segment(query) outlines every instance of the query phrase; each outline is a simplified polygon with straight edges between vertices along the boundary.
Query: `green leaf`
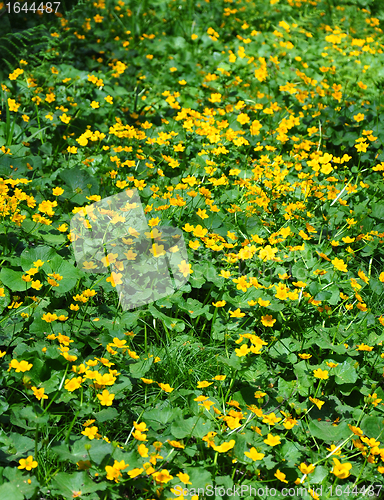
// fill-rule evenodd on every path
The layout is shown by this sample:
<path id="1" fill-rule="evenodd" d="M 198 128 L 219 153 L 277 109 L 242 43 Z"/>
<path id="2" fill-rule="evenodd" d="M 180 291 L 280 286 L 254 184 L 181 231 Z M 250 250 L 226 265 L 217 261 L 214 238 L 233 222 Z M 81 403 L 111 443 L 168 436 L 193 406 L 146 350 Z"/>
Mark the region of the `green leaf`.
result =
<path id="1" fill-rule="evenodd" d="M 229 359 L 224 357 L 225 356 L 218 356 L 217 359 L 223 364 L 229 366 L 234 369 L 236 370 L 240 370 L 241 368 L 241 361 L 239 357 L 237 356 L 235 352 L 232 352 L 231 356 Z"/>
<path id="2" fill-rule="evenodd" d="M 44 411 L 40 407 L 35 405 L 35 407 L 29 406 L 22 408 L 19 412 L 20 417 L 27 420 L 30 426 L 36 428 L 37 424 L 46 424 L 49 419 L 49 414 L 41 415 Z"/>
<path id="3" fill-rule="evenodd" d="M 140 378 L 144 377 L 144 375 L 148 372 L 151 367 L 153 363 L 153 357 L 145 360 L 140 361 L 136 363 L 132 364 L 129 365 L 131 375 L 135 378 L 139 379 Z"/>
<path id="4" fill-rule="evenodd" d="M 196 489 L 201 488 L 206 489 L 208 485 L 212 485 L 212 478 L 210 472 L 206 469 L 202 467 L 185 467 L 185 471 L 190 477 L 190 481 L 193 485 L 189 485 L 189 489 L 193 488 Z"/>
<path id="5" fill-rule="evenodd" d="M 94 414 L 95 417 L 98 422 L 103 422 L 115 419 L 119 415 L 116 409 L 112 407 L 110 407 L 102 410 Z"/>
<path id="6" fill-rule="evenodd" d="M 382 220 L 384 219 L 384 203 L 372 203 L 371 206 L 372 211 L 371 214 L 372 217 Z"/>
<path id="7" fill-rule="evenodd" d="M 286 460 L 283 464 L 289 466 L 294 466 L 295 464 L 300 462 L 300 458 L 302 454 L 303 450 L 301 449 L 300 445 L 294 442 L 290 441 L 286 441 L 281 447 L 281 452 L 282 456 L 284 456 Z"/>
<path id="8" fill-rule="evenodd" d="M 22 494 L 24 499 L 24 495 L 28 500 L 35 494 L 39 485 L 37 480 L 34 476 L 29 477 L 30 483 L 26 480 L 26 477 L 23 471 L 16 468 L 6 468 L 3 473 L 4 477 L 5 477 L 11 482 L 6 484 L 11 484 L 17 488 L 17 494 Z M 0 498 L 3 499 L 4 498 L 0 486 Z"/>
<path id="9" fill-rule="evenodd" d="M 154 319 L 155 318 L 161 320 L 167 328 L 180 332 L 184 331 L 185 327 L 185 323 L 181 320 L 176 318 L 172 318 L 164 314 L 151 304 L 149 304 L 148 309 Z"/>
<path id="10" fill-rule="evenodd" d="M 98 491 L 104 491 L 107 487 L 107 482 L 94 483 L 89 477 L 85 471 L 70 474 L 63 472 L 61 472 L 55 475 L 52 481 L 52 492 L 63 496 L 64 498 L 72 500 L 77 492 L 81 491 L 83 499 L 86 494 Z M 91 498 L 98 498 L 94 496 Z"/>
<path id="11" fill-rule="evenodd" d="M 107 455 L 112 453 L 113 449 L 113 445 L 101 439 L 97 440 L 95 439 L 89 443 L 90 447 L 89 452 L 90 457 L 93 462 L 99 465 L 104 459 Z"/>
<path id="12" fill-rule="evenodd" d="M 375 294 L 380 295 L 384 292 L 384 284 L 378 280 L 371 278 L 369 282 L 369 285 L 371 289 Z"/>
<path id="13" fill-rule="evenodd" d="M 197 438 L 202 439 L 206 434 L 214 429 L 213 424 L 211 420 L 206 420 L 206 422 L 203 418 L 199 418 L 201 419 L 197 420 L 196 424 L 192 431 L 192 436 Z"/>
<path id="14" fill-rule="evenodd" d="M 67 185 L 72 191 L 72 192 L 85 191 L 87 195 L 91 194 L 91 189 L 93 192 L 92 194 L 97 194 L 99 189 L 99 182 L 86 171 L 82 169 L 74 168 L 72 169 L 66 169 L 60 172 L 59 176 Z M 91 188 L 88 187 L 90 184 Z"/>
<path id="15" fill-rule="evenodd" d="M 2 287 L 0 288 L 4 288 L 3 295 L 4 293 L 4 296 L 0 296 L 0 313 L 2 313 L 5 308 L 10 304 L 11 300 L 9 292 L 7 288 Z"/>
<path id="16" fill-rule="evenodd" d="M 325 443 L 329 444 L 333 442 L 342 440 L 348 437 L 351 433 L 351 432 L 346 422 L 344 422 L 336 426 L 329 422 L 322 421 L 312 420 L 309 425 L 310 432 L 315 438 L 323 440 Z"/>
<path id="17" fill-rule="evenodd" d="M 199 417 L 195 416 L 187 419 L 179 418 L 174 421 L 171 426 L 171 432 L 173 436 L 177 439 L 182 439 L 186 437 L 191 435 L 193 429 Z"/>
<path id="18" fill-rule="evenodd" d="M 384 428 L 384 419 L 381 417 L 367 416 L 363 418 L 363 419 L 360 425 L 361 428 L 368 437 L 377 439 L 378 437 L 382 435 Z"/>
<path id="19" fill-rule="evenodd" d="M 12 456 L 7 457 L 9 460 L 14 459 L 18 460 L 26 455 L 27 456 L 34 450 L 35 444 L 34 440 L 28 437 L 18 433 L 9 433 L 9 441 L 7 442 L 8 448 L 3 450 Z"/>
<path id="20" fill-rule="evenodd" d="M 340 292 L 338 287 L 336 286 L 338 285 L 333 285 L 327 290 L 332 294 L 330 298 L 328 299 L 328 303 L 331 305 L 336 305 L 340 300 Z"/>
<path id="21" fill-rule="evenodd" d="M 11 269 L 7 268 L 3 268 L 0 272 L 0 281 L 9 288 L 13 291 L 25 291 L 31 287 L 31 283 L 27 283 L 22 280 L 23 272 L 19 271 L 15 271 Z"/>
<path id="22" fill-rule="evenodd" d="M 0 498 L 3 500 L 24 500 L 24 496 L 20 491 L 16 484 L 10 483 L 12 482 L 8 482 L 3 484 L 0 486 Z"/>
<path id="23" fill-rule="evenodd" d="M 48 246 L 41 245 L 34 248 L 27 248 L 21 253 L 20 258 L 21 265 L 24 271 L 28 271 L 30 268 L 34 267 L 33 262 L 40 260 L 44 262 L 48 262 L 56 256 L 56 251 L 52 247 Z"/>
<path id="24" fill-rule="evenodd" d="M 175 408 L 168 407 L 161 409 L 153 409 L 145 411 L 143 415 L 143 421 L 154 421 L 160 423 L 163 427 L 176 419 L 176 418 L 181 419 L 182 417 L 182 411 L 179 407 Z"/>
<path id="25" fill-rule="evenodd" d="M 289 362 L 293 364 L 297 361 L 297 357 L 293 351 L 297 351 L 300 347 L 300 343 L 293 339 L 285 338 L 278 341 L 269 348 L 269 353 L 271 357 L 285 363 Z"/>
<path id="26" fill-rule="evenodd" d="M 352 384 L 356 382 L 358 375 L 356 370 L 349 360 L 345 360 L 343 363 L 339 363 L 336 367 L 332 369 L 331 374 L 335 375 L 335 382 L 339 384 Z"/>
<path id="27" fill-rule="evenodd" d="M 314 484 L 318 484 L 322 482 L 325 477 L 329 474 L 329 470 L 326 467 L 322 466 L 316 466 L 315 471 L 309 475 L 309 481 Z"/>
<path id="28" fill-rule="evenodd" d="M 298 392 L 302 396 L 308 396 L 308 390 L 312 385 L 311 374 L 308 369 L 307 364 L 304 360 L 295 364 L 294 368 L 294 372 L 299 382 Z"/>

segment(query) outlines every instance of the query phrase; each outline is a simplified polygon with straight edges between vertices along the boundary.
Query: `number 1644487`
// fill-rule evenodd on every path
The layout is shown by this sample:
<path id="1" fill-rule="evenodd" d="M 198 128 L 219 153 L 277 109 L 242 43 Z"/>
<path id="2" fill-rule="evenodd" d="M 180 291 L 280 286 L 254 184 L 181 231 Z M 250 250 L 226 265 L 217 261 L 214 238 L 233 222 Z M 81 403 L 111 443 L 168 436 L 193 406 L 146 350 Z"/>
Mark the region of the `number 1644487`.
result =
<path id="1" fill-rule="evenodd" d="M 5 3 L 8 13 L 13 13 L 17 14 L 22 12 L 27 13 L 31 12 L 35 13 L 36 12 L 43 14 L 44 12 L 49 13 L 56 13 L 59 7 L 61 2 L 52 2 L 42 3 L 38 4 L 34 2 L 31 5 L 26 2 L 22 3 L 18 2 L 12 3 Z"/>

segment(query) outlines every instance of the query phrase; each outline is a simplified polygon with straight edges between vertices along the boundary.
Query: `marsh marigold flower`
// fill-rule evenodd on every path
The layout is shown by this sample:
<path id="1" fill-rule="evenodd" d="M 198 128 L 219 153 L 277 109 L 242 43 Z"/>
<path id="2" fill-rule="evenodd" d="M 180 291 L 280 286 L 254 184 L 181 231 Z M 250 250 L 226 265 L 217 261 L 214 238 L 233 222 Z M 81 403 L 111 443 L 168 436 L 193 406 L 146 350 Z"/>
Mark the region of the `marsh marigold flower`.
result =
<path id="1" fill-rule="evenodd" d="M 16 372 L 16 373 L 29 371 L 32 367 L 33 365 L 24 360 L 20 361 L 20 362 L 15 359 L 12 359 L 9 366 L 9 370 L 12 368 L 14 368 Z"/>
<path id="2" fill-rule="evenodd" d="M 352 468 L 352 464 L 350 463 L 346 463 L 342 464 L 338 459 L 334 458 L 333 457 L 334 466 L 331 472 L 332 473 L 338 478 L 340 479 L 344 479 L 350 476 L 350 469 Z"/>
<path id="3" fill-rule="evenodd" d="M 243 453 L 247 456 L 247 457 L 252 459 L 254 461 L 262 460 L 263 457 L 264 459 L 265 454 L 257 452 L 256 448 L 254 447 L 252 447 L 249 452 L 247 451 Z"/>
<path id="4" fill-rule="evenodd" d="M 214 450 L 220 453 L 225 453 L 234 447 L 236 442 L 235 440 L 230 440 L 229 442 L 225 442 L 218 446 L 213 446 Z"/>
<path id="5" fill-rule="evenodd" d="M 98 394 L 97 397 L 99 400 L 101 405 L 106 406 L 111 406 L 114 398 L 115 396 L 114 394 L 110 394 L 108 390 L 104 389 L 106 390 L 103 390 L 102 395 Z"/>
<path id="6" fill-rule="evenodd" d="M 288 483 L 288 481 L 284 478 L 286 478 L 286 474 L 282 473 L 278 468 L 277 470 L 274 475 L 274 476 L 282 482 Z"/>
<path id="7" fill-rule="evenodd" d="M 261 319 L 262 324 L 267 327 L 272 327 L 276 321 L 276 319 L 272 319 L 274 318 L 270 315 L 264 315 L 266 316 L 262 316 Z"/>
<path id="8" fill-rule="evenodd" d="M 331 262 L 336 269 L 343 272 L 347 272 L 347 267 L 343 260 L 341 259 L 336 258 L 331 261 Z"/>
<path id="9" fill-rule="evenodd" d="M 26 458 L 28 459 L 20 459 L 18 469 L 25 469 L 28 471 L 32 470 L 32 468 L 36 468 L 38 466 L 38 462 L 34 460 L 32 455 L 31 455 Z"/>
<path id="10" fill-rule="evenodd" d="M 328 380 L 328 373 L 330 373 L 326 370 L 323 370 L 319 368 L 320 369 L 313 370 L 314 376 L 317 378 L 326 380 L 327 378 Z"/>
<path id="11" fill-rule="evenodd" d="M 281 443 L 280 437 L 279 436 L 275 436 L 269 433 L 267 437 L 264 441 L 266 444 L 273 447 Z"/>

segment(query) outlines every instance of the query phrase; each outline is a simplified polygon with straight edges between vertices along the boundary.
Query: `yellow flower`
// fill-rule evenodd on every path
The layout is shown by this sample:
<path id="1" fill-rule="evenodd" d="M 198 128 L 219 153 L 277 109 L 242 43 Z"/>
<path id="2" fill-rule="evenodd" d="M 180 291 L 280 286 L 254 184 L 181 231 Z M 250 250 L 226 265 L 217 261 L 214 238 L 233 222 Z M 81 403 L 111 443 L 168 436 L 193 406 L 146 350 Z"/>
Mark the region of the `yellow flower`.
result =
<path id="1" fill-rule="evenodd" d="M 348 478 L 350 474 L 349 470 L 353 467 L 351 463 L 347 463 L 341 464 L 339 460 L 335 458 L 333 458 L 334 464 L 335 464 L 331 472 L 332 473 L 338 478 L 343 479 Z"/>
<path id="2" fill-rule="evenodd" d="M 147 384 L 152 384 L 154 381 L 151 379 L 141 378 L 142 381 Z"/>
<path id="3" fill-rule="evenodd" d="M 91 104 L 90 104 L 93 109 L 96 109 L 100 107 L 100 106 L 99 102 L 96 101 L 92 101 Z"/>
<path id="4" fill-rule="evenodd" d="M 201 219 L 205 219 L 209 217 L 206 213 L 206 212 L 205 208 L 204 210 L 198 209 L 197 214 Z"/>
<path id="5" fill-rule="evenodd" d="M 331 368 L 333 368 L 339 365 L 337 364 L 339 363 L 330 362 L 326 362 L 327 366 Z"/>
<path id="6" fill-rule="evenodd" d="M 98 432 L 98 427 L 94 426 L 90 427 L 86 427 L 86 429 L 80 433 L 86 436 L 91 440 L 93 440 L 96 436 Z"/>
<path id="7" fill-rule="evenodd" d="M 44 388 L 37 389 L 35 386 L 32 386 L 31 388 L 33 392 L 35 397 L 40 401 L 42 399 L 48 399 L 48 396 L 43 392 L 45 391 Z"/>
<path id="8" fill-rule="evenodd" d="M 364 351 L 368 351 L 369 352 L 373 350 L 373 347 L 367 345 L 363 343 L 359 345 L 358 344 L 356 350 Z"/>
<path id="9" fill-rule="evenodd" d="M 325 448 L 329 451 L 333 453 L 332 454 L 336 455 L 340 455 L 341 453 L 341 449 L 336 446 L 337 445 L 332 444 L 330 448 Z M 338 451 L 335 451 L 336 450 Z"/>
<path id="10" fill-rule="evenodd" d="M 313 370 L 314 376 L 317 378 L 326 380 L 327 378 L 328 380 L 328 373 L 330 373 L 326 370 L 323 370 L 319 368 L 320 369 Z"/>
<path id="11" fill-rule="evenodd" d="M 19 107 L 20 107 L 20 104 L 17 104 L 15 100 L 13 99 L 8 98 L 7 103 L 8 101 L 8 106 L 10 111 L 17 112 Z"/>
<path id="12" fill-rule="evenodd" d="M 262 460 L 263 457 L 264 459 L 265 454 L 257 452 L 256 448 L 254 447 L 252 447 L 249 452 L 244 452 L 245 455 L 250 458 L 254 461 Z"/>
<path id="13" fill-rule="evenodd" d="M 107 278 L 106 279 L 107 282 L 110 282 L 113 287 L 117 287 L 115 286 L 118 285 L 122 284 L 122 279 L 121 281 L 122 275 L 121 273 L 117 273 L 113 272 L 110 274 L 112 275 Z"/>
<path id="14" fill-rule="evenodd" d="M 234 311 L 229 311 L 231 317 L 236 318 L 244 317 L 245 315 L 245 313 L 242 313 L 240 309 L 241 308 L 239 308 Z"/>
<path id="15" fill-rule="evenodd" d="M 120 470 L 110 466 L 106 466 L 105 469 L 107 473 L 107 476 L 106 476 L 108 480 L 113 480 L 117 483 L 119 479 L 120 476 L 121 478 L 121 474 Z"/>
<path id="16" fill-rule="evenodd" d="M 281 441 L 279 437 L 277 436 L 273 436 L 273 435 L 269 433 L 267 437 L 268 438 L 264 440 L 264 444 L 265 443 L 270 446 L 275 446 L 281 443 Z"/>
<path id="17" fill-rule="evenodd" d="M 219 446 L 213 446 L 213 449 L 218 452 L 221 453 L 225 453 L 234 447 L 236 442 L 235 440 L 230 440 L 229 442 L 225 442 L 223 443 Z"/>
<path id="18" fill-rule="evenodd" d="M 101 405 L 106 406 L 111 406 L 112 404 L 112 402 L 115 396 L 114 394 L 110 394 L 108 390 L 104 389 L 106 390 L 103 390 L 102 395 L 98 394 L 97 397 L 99 400 Z"/>
<path id="19" fill-rule="evenodd" d="M 184 260 L 178 265 L 179 271 L 184 275 L 182 276 L 186 277 L 194 272 L 191 268 L 191 264 L 186 264 L 188 263 Z"/>
<path id="20" fill-rule="evenodd" d="M 28 459 L 20 459 L 18 469 L 25 469 L 28 471 L 32 470 L 32 468 L 36 468 L 38 466 L 38 462 L 33 460 L 33 455 L 32 457 L 31 455 L 26 458 Z"/>
<path id="21" fill-rule="evenodd" d="M 70 392 L 72 392 L 77 389 L 81 386 L 82 378 L 81 376 L 70 379 L 67 379 L 64 387 Z"/>
<path id="22" fill-rule="evenodd" d="M 169 440 L 167 441 L 172 447 L 177 448 L 183 449 L 186 447 L 183 444 L 175 440 Z"/>
<path id="23" fill-rule="evenodd" d="M 331 261 L 333 265 L 336 269 L 340 271 L 345 272 L 347 271 L 347 267 L 343 260 L 341 259 L 336 258 Z"/>
<path id="24" fill-rule="evenodd" d="M 188 246 L 194 250 L 198 250 L 196 249 L 200 247 L 200 243 L 196 240 L 194 241 L 190 241 L 188 245 L 190 245 Z"/>
<path id="25" fill-rule="evenodd" d="M 309 359 L 313 356 L 311 354 L 305 353 L 301 353 L 297 355 L 302 359 Z"/>
<path id="26" fill-rule="evenodd" d="M 173 479 L 173 478 L 172 474 L 171 476 L 168 470 L 164 469 L 153 473 L 152 476 L 158 484 L 159 483 L 166 483 Z"/>
<path id="27" fill-rule="evenodd" d="M 298 467 L 301 473 L 304 474 L 309 474 L 315 471 L 315 467 L 313 464 L 307 465 L 305 463 L 301 463 L 299 467 Z"/>
<path id="28" fill-rule="evenodd" d="M 262 316 L 261 319 L 262 324 L 267 327 L 272 327 L 276 321 L 276 319 L 272 319 L 274 318 L 270 315 L 264 315 L 266 316 Z"/>
<path id="29" fill-rule="evenodd" d="M 202 228 L 202 227 L 200 224 L 198 224 L 195 229 L 192 225 L 192 229 L 186 229 L 187 225 L 182 229 L 184 229 L 189 232 L 192 231 L 194 236 L 197 237 L 204 237 L 208 231 L 206 228 Z"/>
<path id="30" fill-rule="evenodd" d="M 364 120 L 365 116 L 363 113 L 359 113 L 355 115 L 354 114 L 353 119 L 357 122 L 359 122 Z"/>
<path id="31" fill-rule="evenodd" d="M 276 417 L 275 413 L 271 413 L 269 414 L 264 415 L 264 417 L 262 421 L 264 423 L 266 423 L 270 425 L 274 425 L 283 419 Z"/>
<path id="32" fill-rule="evenodd" d="M 287 476 L 278 469 L 277 470 L 274 475 L 277 478 L 282 482 L 288 483 L 289 482 L 285 479 L 286 477 Z"/>
<path id="33" fill-rule="evenodd" d="M 189 480 L 190 478 L 188 474 L 180 472 L 176 475 L 180 480 L 182 483 L 187 484 L 192 484 Z"/>
<path id="34" fill-rule="evenodd" d="M 226 305 L 226 301 L 224 300 L 223 300 L 216 302 L 217 303 L 212 302 L 212 305 L 216 307 L 222 307 Z"/>
<path id="35" fill-rule="evenodd" d="M 213 382 L 203 381 L 199 381 L 197 384 L 197 388 L 204 388 L 209 386 L 213 384 Z"/>
<path id="36" fill-rule="evenodd" d="M 163 390 L 168 393 L 172 392 L 174 389 L 168 384 L 158 383 L 159 387 Z"/>
<path id="37" fill-rule="evenodd" d="M 263 307 L 265 307 L 269 306 L 270 302 L 269 300 L 264 300 L 260 298 L 258 300 L 258 304 Z M 269 325 L 264 325 L 267 326 Z"/>
<path id="38" fill-rule="evenodd" d="M 36 290 L 40 290 L 42 286 L 41 282 L 38 280 L 34 280 L 36 281 L 32 281 L 31 286 L 32 288 Z"/>
<path id="39" fill-rule="evenodd" d="M 60 187 L 57 187 L 53 189 L 52 192 L 54 196 L 58 196 L 64 193 L 64 189 Z"/>
<path id="40" fill-rule="evenodd" d="M 130 478 L 134 478 L 141 474 L 144 470 L 143 468 L 135 468 L 130 471 L 128 471 L 128 476 L 129 474 Z"/>
<path id="41" fill-rule="evenodd" d="M 235 352 L 238 357 L 246 356 L 250 351 L 250 350 L 246 344 L 242 344 L 240 348 L 235 349 Z"/>
<path id="42" fill-rule="evenodd" d="M 257 391 L 254 393 L 254 397 L 257 399 L 264 397 L 266 394 L 266 393 L 261 391 Z"/>
<path id="43" fill-rule="evenodd" d="M 358 152 L 366 152 L 369 144 L 365 142 L 361 142 L 357 144 L 356 143 L 354 147 L 356 148 Z"/>
<path id="44" fill-rule="evenodd" d="M 318 408 L 318 409 L 322 409 L 321 408 L 324 403 L 324 401 L 322 401 L 316 398 L 312 398 L 310 395 L 309 399 L 311 402 L 315 404 Z"/>
<path id="45" fill-rule="evenodd" d="M 241 113 L 237 118 L 237 120 L 241 125 L 248 123 L 250 120 L 249 116 L 245 113 Z"/>
<path id="46" fill-rule="evenodd" d="M 20 361 L 20 362 L 15 359 L 12 359 L 9 366 L 11 367 L 8 369 L 14 368 L 16 372 L 16 373 L 29 371 L 32 367 L 33 365 L 24 360 Z"/>
<path id="47" fill-rule="evenodd" d="M 68 124 L 71 119 L 72 118 L 65 113 L 64 113 L 59 117 L 60 119 L 63 123 Z"/>

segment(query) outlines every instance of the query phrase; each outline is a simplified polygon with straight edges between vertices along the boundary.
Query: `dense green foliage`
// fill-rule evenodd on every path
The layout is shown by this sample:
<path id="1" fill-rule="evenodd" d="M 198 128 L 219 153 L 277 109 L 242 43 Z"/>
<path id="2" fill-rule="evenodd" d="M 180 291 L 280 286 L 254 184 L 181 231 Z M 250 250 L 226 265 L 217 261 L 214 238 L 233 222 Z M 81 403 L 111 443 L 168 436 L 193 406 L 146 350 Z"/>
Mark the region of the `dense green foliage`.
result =
<path id="1" fill-rule="evenodd" d="M 119 499 L 147 500 L 220 498 L 382 498 L 384 459 L 383 433 L 384 219 L 383 12 L 380 1 L 255 0 L 169 1 L 100 0 L 80 2 L 54 14 L 22 13 L 0 18 L 10 28 L 1 32 L 0 99 L 0 365 L 0 499 L 5 500 Z M 70 223 L 75 214 L 104 198 L 135 189 L 139 193 L 154 240 L 166 225 L 181 229 L 188 249 L 187 282 L 172 295 L 129 311 L 123 311 L 115 288 L 119 277 L 106 262 L 104 274 L 89 273 L 75 262 Z"/>

